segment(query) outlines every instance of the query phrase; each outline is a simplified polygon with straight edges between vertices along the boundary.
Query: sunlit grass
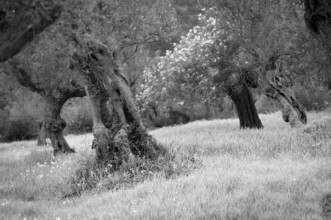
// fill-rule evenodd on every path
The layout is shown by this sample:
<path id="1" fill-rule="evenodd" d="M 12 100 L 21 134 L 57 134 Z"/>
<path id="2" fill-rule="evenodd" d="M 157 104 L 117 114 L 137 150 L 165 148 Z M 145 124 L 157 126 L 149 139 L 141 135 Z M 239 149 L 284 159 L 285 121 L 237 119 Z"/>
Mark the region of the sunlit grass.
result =
<path id="1" fill-rule="evenodd" d="M 18 142 L 0 145 L 0 219 L 145 219 L 314 219 L 321 219 L 321 208 L 319 203 L 324 193 L 331 192 L 331 143 L 329 139 L 330 128 L 324 125 L 331 116 L 328 112 L 309 114 L 309 126 L 321 125 L 317 129 L 307 132 L 303 129 L 294 130 L 282 121 L 280 113 L 260 116 L 265 128 L 261 130 L 240 130 L 238 119 L 203 121 L 192 122 L 186 125 L 163 128 L 151 132 L 158 140 L 170 148 L 181 153 L 193 155 L 202 161 L 200 167 L 183 175 L 168 179 L 164 175 L 158 174 L 151 178 L 141 181 L 134 186 L 121 188 L 117 190 L 97 192 L 91 191 L 84 193 L 79 197 L 63 197 L 63 192 L 71 190 L 67 182 L 79 166 L 81 161 L 93 155 L 90 145 L 92 140 L 92 134 L 67 136 L 69 144 L 75 148 L 78 153 L 74 155 L 66 155 L 53 159 L 50 146 L 38 148 L 34 142 Z"/>

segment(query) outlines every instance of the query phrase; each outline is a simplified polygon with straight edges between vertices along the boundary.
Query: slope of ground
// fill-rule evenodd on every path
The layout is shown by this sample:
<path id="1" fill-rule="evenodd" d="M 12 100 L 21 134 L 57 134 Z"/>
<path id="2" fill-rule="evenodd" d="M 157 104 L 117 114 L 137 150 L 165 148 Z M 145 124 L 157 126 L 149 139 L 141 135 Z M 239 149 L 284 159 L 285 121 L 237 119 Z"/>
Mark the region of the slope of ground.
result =
<path id="1" fill-rule="evenodd" d="M 199 121 L 180 126 L 162 128 L 151 132 L 159 141 L 174 149 L 182 149 L 200 159 L 202 165 L 187 175 L 182 175 L 177 178 L 167 179 L 156 173 L 154 178 L 131 187 L 102 193 L 88 192 L 79 197 L 61 198 L 57 192 L 65 191 L 67 179 L 79 165 L 79 160 L 94 153 L 90 149 L 92 138 L 91 134 L 76 136 L 67 136 L 68 142 L 77 150 L 78 154 L 62 156 L 53 160 L 50 147 L 37 147 L 34 142 L 18 142 L 7 144 L 0 144 L 0 219 L 230 219 L 322 219 L 320 202 L 324 194 L 331 191 L 331 143 L 328 136 L 330 128 L 321 126 L 316 129 L 305 129 L 293 130 L 282 121 L 280 113 L 269 115 L 261 115 L 264 126 L 263 130 L 239 130 L 239 123 L 237 119 L 205 121 Z M 330 113 L 309 113 L 309 127 L 314 125 L 316 119 L 321 124 L 331 117 Z"/>

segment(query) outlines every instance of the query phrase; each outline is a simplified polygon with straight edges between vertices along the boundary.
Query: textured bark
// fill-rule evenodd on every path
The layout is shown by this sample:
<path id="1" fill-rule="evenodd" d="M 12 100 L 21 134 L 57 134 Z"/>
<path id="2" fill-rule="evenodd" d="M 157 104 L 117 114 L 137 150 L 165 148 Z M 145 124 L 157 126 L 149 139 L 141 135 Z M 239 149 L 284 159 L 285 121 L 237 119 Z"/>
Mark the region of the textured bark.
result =
<path id="1" fill-rule="evenodd" d="M 307 123 L 307 117 L 305 111 L 295 97 L 293 92 L 290 88 L 284 89 L 279 89 L 277 90 L 270 86 L 265 91 L 266 96 L 267 96 L 275 100 L 279 103 L 281 107 L 283 120 L 286 122 L 289 122 L 292 128 L 297 128 L 302 126 L 302 125 Z"/>
<path id="2" fill-rule="evenodd" d="M 108 151 L 116 151 L 112 148 L 115 148 L 112 135 L 110 131 L 104 124 L 103 120 L 105 113 L 107 116 L 110 114 L 109 109 L 104 107 L 103 104 L 106 96 L 108 98 L 108 94 L 103 93 L 99 90 L 92 84 L 88 84 L 90 85 L 85 86 L 85 90 L 89 99 L 92 110 L 93 124 L 93 133 L 94 137 L 92 145 L 92 149 L 96 149 L 96 156 L 98 161 L 113 161 L 115 158 L 110 157 L 116 154 L 110 155 Z"/>
<path id="3" fill-rule="evenodd" d="M 227 91 L 228 94 L 232 100 L 234 102 L 239 119 L 240 123 L 240 128 L 256 128 L 258 129 L 263 128 L 262 122 L 259 118 L 256 108 L 254 104 L 252 93 L 246 85 L 243 85 L 238 88 L 234 87 L 229 88 Z"/>
<path id="4" fill-rule="evenodd" d="M 250 91 L 249 87 L 254 88 L 258 88 L 258 79 L 255 72 L 249 69 L 245 68 L 232 68 L 222 72 L 213 79 L 217 83 L 224 82 L 224 90 L 229 96 L 232 100 L 235 105 L 237 113 L 239 118 L 240 124 L 240 128 L 256 128 L 258 129 L 263 128 L 262 122 L 259 118 L 254 102 L 251 91 Z"/>
<path id="5" fill-rule="evenodd" d="M 122 73 L 119 65 L 108 48 L 100 42 L 89 39 L 81 43 L 83 49 L 77 51 L 72 57 L 72 63 L 87 80 L 88 84 L 85 88 L 89 98 L 93 112 L 93 130 L 94 138 L 92 148 L 96 150 L 97 161 L 101 163 L 109 163 L 113 164 L 115 168 L 119 166 L 130 158 L 135 156 L 155 159 L 164 150 L 146 131 L 142 123 L 141 117 L 126 79 Z M 111 108 L 102 107 L 102 103 L 105 97 L 109 97 Z M 111 125 L 105 126 L 105 118 L 110 118 Z"/>
<path id="6" fill-rule="evenodd" d="M 280 56 L 273 56 L 268 59 L 265 68 L 265 79 L 268 85 L 268 86 L 265 90 L 265 94 L 266 96 L 275 100 L 280 104 L 282 112 L 283 119 L 285 122 L 289 122 L 292 128 L 299 127 L 307 123 L 307 118 L 306 113 L 304 109 L 296 98 L 294 93 L 292 89 L 293 83 L 292 79 L 288 71 L 282 71 L 282 64 L 277 65 L 276 63 L 279 57 Z"/>
<path id="7" fill-rule="evenodd" d="M 101 103 L 102 121 L 103 123 L 109 130 L 115 122 L 115 118 L 112 118 L 112 114 L 114 110 L 114 109 L 111 108 L 109 104 L 109 97 L 107 96 L 108 97 L 104 97 L 101 99 Z"/>
<path id="8" fill-rule="evenodd" d="M 59 18 L 62 10 L 61 6 L 55 5 L 49 8 L 43 7 L 44 4 L 37 4 L 35 0 L 29 0 L 29 3 L 24 4 L 20 7 L 16 8 L 15 13 L 11 15 L 6 15 L 3 19 L 0 20 L 0 62 L 4 62 L 18 53 L 19 53 L 26 44 L 32 41 L 35 36 Z M 5 13 L 10 14 L 10 12 Z"/>
<path id="9" fill-rule="evenodd" d="M 47 103 L 46 105 L 47 107 L 45 113 L 45 129 L 51 141 L 52 146 L 54 150 L 54 155 L 56 155 L 60 153 L 75 153 L 74 149 L 70 148 L 68 144 L 63 135 L 63 131 L 66 126 L 66 122 L 62 119 L 60 115 L 62 106 L 63 106 L 64 102 L 60 102 L 56 100 L 52 97 L 45 98 Z"/>
<path id="10" fill-rule="evenodd" d="M 283 74 L 277 70 L 267 71 L 267 78 L 269 86 L 265 91 L 266 96 L 276 100 L 280 105 L 282 110 L 283 118 L 284 122 L 289 122 L 292 128 L 301 127 L 302 125 L 307 123 L 307 117 L 306 113 L 304 109 L 296 98 L 292 89 L 292 81 L 289 76 Z"/>

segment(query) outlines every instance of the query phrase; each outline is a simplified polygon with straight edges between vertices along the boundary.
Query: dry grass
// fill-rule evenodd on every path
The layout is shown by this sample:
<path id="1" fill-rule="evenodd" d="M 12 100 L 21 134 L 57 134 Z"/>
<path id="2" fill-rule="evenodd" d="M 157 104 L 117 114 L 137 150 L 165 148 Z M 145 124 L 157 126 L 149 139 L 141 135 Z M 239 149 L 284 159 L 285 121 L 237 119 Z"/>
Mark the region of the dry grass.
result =
<path id="1" fill-rule="evenodd" d="M 163 175 L 157 175 L 132 187 L 101 193 L 87 192 L 79 197 L 61 198 L 62 193 L 69 189 L 67 180 L 79 166 L 79 161 L 94 153 L 89 148 L 92 138 L 91 134 L 76 136 L 67 136 L 68 141 L 79 153 L 75 155 L 68 155 L 53 159 L 50 147 L 42 148 L 35 146 L 34 142 L 18 142 L 0 145 L 0 219 L 169 219 L 290 219 L 322 219 L 319 202 L 324 194 L 331 191 L 331 144 L 328 126 L 318 126 L 319 129 L 293 130 L 282 121 L 280 113 L 260 116 L 265 128 L 261 130 L 239 130 L 239 123 L 236 119 L 226 120 L 199 121 L 180 126 L 159 129 L 151 132 L 158 140 L 181 153 L 193 154 L 202 161 L 202 166 L 188 174 L 167 180 Z M 327 113 L 309 114 L 309 126 L 323 125 L 331 115 Z"/>

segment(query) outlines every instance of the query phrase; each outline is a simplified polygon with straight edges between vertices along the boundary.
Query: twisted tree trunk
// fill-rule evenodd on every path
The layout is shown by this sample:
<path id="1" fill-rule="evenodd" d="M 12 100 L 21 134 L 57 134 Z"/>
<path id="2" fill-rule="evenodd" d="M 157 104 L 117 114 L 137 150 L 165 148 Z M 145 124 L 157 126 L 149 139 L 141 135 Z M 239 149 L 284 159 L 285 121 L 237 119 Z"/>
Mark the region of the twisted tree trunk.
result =
<path id="1" fill-rule="evenodd" d="M 266 96 L 276 100 L 280 104 L 282 111 L 283 119 L 285 122 L 289 122 L 292 128 L 301 127 L 302 125 L 307 123 L 307 117 L 306 113 L 304 109 L 296 98 L 292 89 L 293 84 L 291 79 L 289 76 L 282 72 L 274 66 L 272 69 L 267 72 L 266 76 L 269 86 L 265 90 Z"/>
<path id="2" fill-rule="evenodd" d="M 305 111 L 303 109 L 300 104 L 296 99 L 293 93 L 294 92 L 289 89 L 277 90 L 272 87 L 268 87 L 265 91 L 266 96 L 275 100 L 280 104 L 282 112 L 282 116 L 284 121 L 289 123 L 293 129 L 294 128 L 301 127 L 302 125 L 307 123 L 307 119 Z"/>
<path id="3" fill-rule="evenodd" d="M 42 125 L 40 129 L 39 135 L 37 143 L 38 145 L 46 143 L 46 135 L 50 138 L 54 151 L 54 155 L 61 153 L 71 153 L 75 151 L 71 148 L 70 148 L 63 135 L 63 131 L 66 126 L 66 122 L 60 117 L 61 110 L 66 101 L 74 97 L 84 97 L 86 94 L 83 88 L 80 87 L 74 83 L 65 87 L 59 87 L 50 91 L 47 90 L 47 88 L 39 86 L 40 85 L 32 80 L 33 74 L 25 70 L 21 67 L 17 61 L 13 61 L 11 66 L 12 68 L 12 72 L 17 80 L 21 85 L 42 96 L 46 103 L 46 107 L 44 111 L 44 115 Z"/>
<path id="4" fill-rule="evenodd" d="M 153 159 L 157 158 L 159 154 L 165 151 L 147 132 L 143 125 L 138 109 L 135 103 L 129 86 L 126 79 L 122 73 L 119 65 L 108 48 L 101 43 L 94 40 L 89 39 L 80 43 L 85 45 L 72 56 L 72 63 L 85 78 L 88 82 L 85 89 L 91 104 L 93 115 L 93 130 L 94 138 L 92 148 L 96 150 L 97 161 L 101 163 L 110 163 L 116 168 L 131 157 L 141 157 Z M 106 102 L 108 96 L 109 98 L 110 107 L 106 107 Z M 106 127 L 106 120 L 108 124 Z"/>

